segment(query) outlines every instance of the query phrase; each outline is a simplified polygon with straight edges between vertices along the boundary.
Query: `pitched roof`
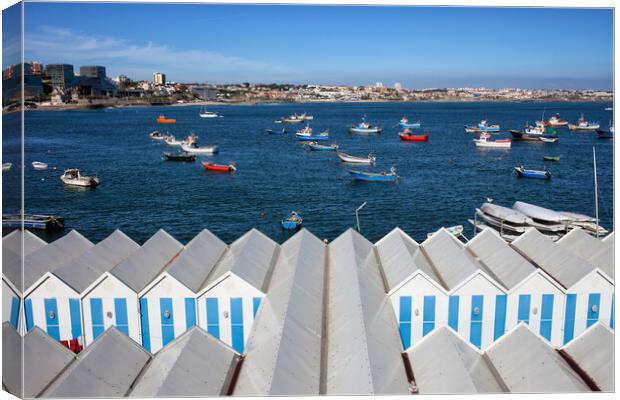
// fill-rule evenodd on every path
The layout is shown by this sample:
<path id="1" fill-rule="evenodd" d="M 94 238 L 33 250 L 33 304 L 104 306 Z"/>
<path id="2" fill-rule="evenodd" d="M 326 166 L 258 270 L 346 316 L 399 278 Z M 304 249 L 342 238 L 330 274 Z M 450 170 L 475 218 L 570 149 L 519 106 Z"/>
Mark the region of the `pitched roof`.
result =
<path id="1" fill-rule="evenodd" d="M 388 287 L 388 292 L 392 290 L 415 272 L 422 271 L 437 283 L 441 282 L 435 271 L 424 254 L 419 248 L 419 244 L 411 238 L 399 228 L 396 228 L 380 240 L 375 245 Z"/>
<path id="2" fill-rule="evenodd" d="M 259 290 L 266 292 L 267 279 L 276 255 L 276 251 L 280 246 L 268 237 L 256 229 L 252 229 L 230 245 L 229 249 L 207 278 L 203 285 L 203 288 L 207 287 L 212 283 L 225 274 L 231 272 L 247 282 Z"/>
<path id="3" fill-rule="evenodd" d="M 167 268 L 167 272 L 172 276 L 191 290 L 195 292 L 199 291 L 207 277 L 211 272 L 222 255 L 227 250 L 227 245 L 216 236 L 206 229 L 204 229 L 186 245 L 184 250 L 180 254 Z"/>
<path id="4" fill-rule="evenodd" d="M 219 396 L 225 395 L 231 382 L 232 376 L 240 356 L 232 349 L 199 327 L 193 327 L 156 353 L 151 361 L 145 368 L 132 389 L 130 396 L 135 397 L 196 397 Z"/>
<path id="5" fill-rule="evenodd" d="M 307 230 L 303 229 L 283 244 L 271 280 L 269 290 L 261 305 L 248 342 L 246 354 L 233 394 L 247 396 L 298 395 L 318 395 L 321 371 L 321 350 L 325 262 L 326 245 Z"/>
<path id="6" fill-rule="evenodd" d="M 23 398 L 22 387 L 22 369 L 23 365 L 22 361 L 21 352 L 23 338 L 6 320 L 2 325 L 2 381 L 3 389 L 19 398 Z"/>
<path id="7" fill-rule="evenodd" d="M 2 244 L 3 255 L 2 256 L 2 273 L 19 291 L 23 290 L 22 279 L 22 254 L 25 256 L 47 245 L 47 243 L 26 229 L 23 236 L 23 248 L 22 250 L 21 230 L 15 230 L 3 237 Z"/>
<path id="8" fill-rule="evenodd" d="M 526 278 L 536 271 L 536 267 L 529 262 L 503 240 L 495 230 L 489 229 L 485 229 L 466 244 L 466 248 L 470 250 L 481 262 L 482 267 L 493 277 L 507 289 L 512 289 Z"/>
<path id="9" fill-rule="evenodd" d="M 100 276 L 114 267 L 123 260 L 138 249 L 139 245 L 132 240 L 118 229 L 106 238 L 77 257 L 55 270 L 54 274 L 75 290 L 76 292 L 81 293 Z"/>
<path id="10" fill-rule="evenodd" d="M 506 391 L 500 379 L 494 375 L 492 368 L 480 352 L 462 339 L 451 328 L 443 327 L 432 332 L 421 341 L 407 350 L 408 357 L 418 389 L 420 394 L 455 394 L 478 393 L 497 393 Z"/>
<path id="11" fill-rule="evenodd" d="M 26 291 L 39 279 L 48 272 L 54 272 L 57 268 L 83 253 L 93 245 L 90 241 L 73 229 L 68 234 L 45 246 L 25 256 L 24 261 L 24 287 Z"/>
<path id="12" fill-rule="evenodd" d="M 604 240 L 598 239 L 579 228 L 572 230 L 558 241 L 557 244 L 572 253 L 590 262 L 595 266 L 599 268 L 609 276 L 613 278 L 614 274 L 613 261 L 613 233 L 607 236 Z"/>
<path id="13" fill-rule="evenodd" d="M 556 350 L 544 339 L 531 332 L 525 323 L 520 323 L 516 328 L 501 338 L 489 347 L 485 353 L 488 358 L 510 392 L 539 392 L 543 393 L 562 392 L 580 392 L 591 391 L 585 383 Z"/>
<path id="14" fill-rule="evenodd" d="M 512 242 L 512 246 L 535 263 L 552 277 L 565 288 L 569 288 L 595 269 L 593 265 L 569 251 L 535 229 L 530 228 L 518 238 Z"/>
<path id="15" fill-rule="evenodd" d="M 118 331 L 115 327 L 110 327 L 91 344 L 79 354 L 78 358 L 44 391 L 42 397 L 81 397 L 85 398 L 106 397 L 122 397 L 126 395 L 132 384 L 150 358 L 150 354 L 126 335 Z"/>
<path id="16" fill-rule="evenodd" d="M 183 249 L 183 245 L 163 230 L 161 228 L 136 251 L 113 268 L 109 272 L 119 279 L 130 288 L 137 293 L 141 291 L 154 279 L 161 273 L 171 259 Z"/>
<path id="17" fill-rule="evenodd" d="M 403 350 L 398 331 L 394 311 L 385 291 L 372 244 L 358 233 L 349 229 L 329 245 L 327 328 L 326 394 L 409 394 L 408 381 L 400 354 Z"/>

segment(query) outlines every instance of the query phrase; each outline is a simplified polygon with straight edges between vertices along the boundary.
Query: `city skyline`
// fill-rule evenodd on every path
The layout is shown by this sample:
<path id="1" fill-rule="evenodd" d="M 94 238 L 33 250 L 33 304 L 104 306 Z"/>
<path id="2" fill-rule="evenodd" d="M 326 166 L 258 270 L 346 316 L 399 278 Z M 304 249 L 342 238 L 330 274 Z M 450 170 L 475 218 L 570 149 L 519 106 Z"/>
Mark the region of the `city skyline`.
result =
<path id="1" fill-rule="evenodd" d="M 369 85 L 381 80 L 388 87 L 397 82 L 408 88 L 449 87 L 611 89 L 613 80 L 612 40 L 613 14 L 611 9 L 566 9 L 402 7 L 290 6 L 180 4 L 119 4 L 27 3 L 25 14 L 25 60 L 38 60 L 44 64 L 65 62 L 77 65 L 105 65 L 109 76 L 126 75 L 133 79 L 150 79 L 154 70 L 166 73 L 169 80 L 183 82 L 231 83 L 235 82 L 343 85 Z M 62 15 L 82 15 L 68 22 Z"/>

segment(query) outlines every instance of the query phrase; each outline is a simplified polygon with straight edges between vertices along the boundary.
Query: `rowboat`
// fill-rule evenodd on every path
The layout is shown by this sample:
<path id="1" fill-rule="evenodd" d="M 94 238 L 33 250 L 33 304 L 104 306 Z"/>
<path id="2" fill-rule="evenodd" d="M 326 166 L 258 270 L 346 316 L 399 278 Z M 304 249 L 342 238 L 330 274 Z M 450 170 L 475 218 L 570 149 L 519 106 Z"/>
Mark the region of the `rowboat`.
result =
<path id="1" fill-rule="evenodd" d="M 529 217 L 517 210 L 510 208 L 490 203 L 485 203 L 479 208 L 482 212 L 498 220 L 515 225 L 522 225 L 531 224 L 533 221 Z"/>
<path id="2" fill-rule="evenodd" d="M 420 121 L 414 122 L 409 122 L 408 118 L 404 117 L 399 121 L 399 127 L 404 128 L 419 128 L 422 126 L 421 125 Z"/>
<path id="3" fill-rule="evenodd" d="M 428 142 L 429 136 L 427 135 L 412 135 L 410 130 L 406 128 L 403 132 L 399 133 L 399 136 L 402 141 L 415 142 Z"/>
<path id="4" fill-rule="evenodd" d="M 167 118 L 163 115 L 161 115 L 157 117 L 156 122 L 159 124 L 172 124 L 176 123 L 176 119 Z"/>
<path id="5" fill-rule="evenodd" d="M 289 132 L 284 128 L 280 131 L 269 129 L 267 129 L 265 130 L 267 134 L 285 134 Z"/>
<path id="6" fill-rule="evenodd" d="M 216 145 L 206 146 L 200 147 L 195 143 L 192 144 L 182 144 L 181 147 L 185 152 L 197 154 L 213 154 L 218 152 L 220 148 Z"/>
<path id="7" fill-rule="evenodd" d="M 554 115 L 556 116 L 551 117 L 548 121 L 544 122 L 544 125 L 547 126 L 558 127 L 567 126 L 568 124 L 567 120 L 562 120 L 559 116 L 559 114 Z"/>
<path id="8" fill-rule="evenodd" d="M 380 133 L 382 130 L 380 126 L 374 126 L 366 121 L 365 118 L 362 118 L 362 123 L 361 121 L 358 125 L 354 125 L 349 128 L 350 133 L 371 134 Z"/>
<path id="9" fill-rule="evenodd" d="M 165 134 L 159 131 L 154 131 L 150 133 L 149 132 L 149 137 L 154 140 L 165 140 L 165 139 L 170 136 Z"/>
<path id="10" fill-rule="evenodd" d="M 488 140 L 491 136 L 487 133 L 482 133 L 478 139 L 473 139 L 477 147 L 490 148 L 511 148 L 511 139 L 501 139 L 493 141 Z"/>
<path id="11" fill-rule="evenodd" d="M 519 177 L 528 178 L 538 179 L 542 179 L 546 180 L 551 179 L 551 174 L 549 171 L 543 170 L 544 171 L 538 170 L 526 169 L 522 166 L 513 168 Z"/>
<path id="12" fill-rule="evenodd" d="M 347 171 L 351 174 L 353 180 L 361 181 L 380 182 L 393 182 L 397 181 L 399 177 L 396 173 L 396 168 L 392 167 L 389 172 L 374 173 L 368 172 L 359 171 L 351 170 Z"/>
<path id="13" fill-rule="evenodd" d="M 223 165 L 207 162 L 202 162 L 203 167 L 208 171 L 217 172 L 232 172 L 236 171 L 236 167 L 234 162 L 228 165 Z"/>
<path id="14" fill-rule="evenodd" d="M 308 145 L 312 151 L 334 151 L 338 150 L 338 146 L 337 144 L 325 145 L 318 144 L 317 142 L 309 142 Z"/>
<path id="15" fill-rule="evenodd" d="M 337 154 L 341 161 L 348 163 L 361 164 L 374 164 L 376 160 L 376 158 L 370 154 L 366 157 L 360 157 L 352 156 L 342 152 L 338 151 L 337 150 Z"/>
<path id="16" fill-rule="evenodd" d="M 164 152 L 163 155 L 164 158 L 169 161 L 177 161 L 188 162 L 195 161 L 196 159 L 196 155 L 185 152 L 175 153 L 168 152 Z"/>
<path id="17" fill-rule="evenodd" d="M 547 143 L 554 143 L 559 141 L 559 138 L 557 137 L 541 136 L 540 139 L 540 141 Z"/>
<path id="18" fill-rule="evenodd" d="M 2 228 L 14 228 L 21 229 L 23 221 L 23 227 L 27 229 L 34 229 L 50 231 L 64 229 L 64 218 L 59 216 L 30 214 L 24 214 L 23 217 L 19 214 L 2 214 Z"/>
<path id="19" fill-rule="evenodd" d="M 185 141 L 181 140 L 177 140 L 172 134 L 164 139 L 165 143 L 170 146 L 175 146 L 179 147 L 183 145 Z"/>
<path id="20" fill-rule="evenodd" d="M 35 170 L 45 170 L 48 168 L 48 164 L 41 162 L 37 161 L 33 161 L 35 162 L 32 162 L 32 165 Z"/>
<path id="21" fill-rule="evenodd" d="M 216 118 L 220 116 L 215 112 L 208 111 L 207 112 L 206 107 L 201 107 L 201 109 L 199 113 L 199 116 L 202 118 Z"/>
<path id="22" fill-rule="evenodd" d="M 551 223 L 560 224 L 570 221 L 570 217 L 566 216 L 559 212 L 539 206 L 519 201 L 516 201 L 512 207 L 514 210 L 518 211 L 527 216 L 535 220 L 542 221 L 547 223 Z"/>
<path id="23" fill-rule="evenodd" d="M 543 156 L 543 160 L 548 161 L 552 161 L 559 162 L 561 156 Z"/>
<path id="24" fill-rule="evenodd" d="M 3 163 L 2 166 L 2 172 L 6 172 L 10 170 L 12 166 L 12 163 Z"/>
<path id="25" fill-rule="evenodd" d="M 299 215 L 296 211 L 292 211 L 289 217 L 283 219 L 281 223 L 283 229 L 291 230 L 295 230 L 301 227 L 303 220 L 300 214 Z"/>
<path id="26" fill-rule="evenodd" d="M 579 120 L 578 120 L 577 124 L 568 124 L 568 126 L 569 130 L 574 131 L 595 131 L 599 130 L 600 126 L 600 124 L 596 122 L 590 122 L 586 121 L 583 114 L 582 114 Z"/>
<path id="27" fill-rule="evenodd" d="M 65 170 L 63 175 L 60 178 L 64 184 L 71 186 L 88 187 L 97 187 L 100 183 L 99 178 L 95 177 L 81 175 L 79 169 L 72 169 L 74 168 Z"/>
<path id="28" fill-rule="evenodd" d="M 500 126 L 496 124 L 494 125 L 489 125 L 488 121 L 486 120 L 482 120 L 478 125 L 478 127 L 481 131 L 486 132 L 499 132 L 500 130 Z"/>

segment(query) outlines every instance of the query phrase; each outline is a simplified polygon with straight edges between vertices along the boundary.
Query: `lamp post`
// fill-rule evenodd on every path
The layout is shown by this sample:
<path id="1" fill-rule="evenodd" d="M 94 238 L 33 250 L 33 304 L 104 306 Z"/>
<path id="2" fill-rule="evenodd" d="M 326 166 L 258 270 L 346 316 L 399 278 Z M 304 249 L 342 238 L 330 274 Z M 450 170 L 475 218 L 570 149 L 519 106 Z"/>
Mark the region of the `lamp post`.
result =
<path id="1" fill-rule="evenodd" d="M 361 233 L 359 218 L 359 211 L 366 206 L 367 202 L 362 203 L 358 208 L 357 207 L 355 212 L 356 216 L 357 231 Z"/>

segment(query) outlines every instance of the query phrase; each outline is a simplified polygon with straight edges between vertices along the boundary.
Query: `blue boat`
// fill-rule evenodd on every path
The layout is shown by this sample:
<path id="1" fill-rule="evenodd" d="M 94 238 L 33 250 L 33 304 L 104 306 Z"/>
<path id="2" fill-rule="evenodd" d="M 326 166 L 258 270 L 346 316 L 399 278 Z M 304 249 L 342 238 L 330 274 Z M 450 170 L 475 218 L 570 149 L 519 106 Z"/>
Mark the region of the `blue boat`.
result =
<path id="1" fill-rule="evenodd" d="M 289 132 L 284 129 L 284 128 L 280 131 L 270 129 L 266 129 L 266 133 L 269 134 L 285 134 Z"/>
<path id="2" fill-rule="evenodd" d="M 328 145 L 323 145 L 319 144 L 316 142 L 310 142 L 308 144 L 311 150 L 316 151 L 334 151 L 338 150 L 338 145 L 334 144 Z"/>
<path id="3" fill-rule="evenodd" d="M 283 229 L 290 230 L 295 230 L 301 227 L 303 221 L 301 215 L 294 211 L 292 211 L 289 217 L 286 218 L 282 220 L 282 225 Z"/>
<path id="4" fill-rule="evenodd" d="M 499 132 L 500 130 L 500 126 L 498 125 L 489 125 L 487 120 L 483 120 L 478 124 L 478 128 L 483 131 L 486 132 Z"/>
<path id="5" fill-rule="evenodd" d="M 421 123 L 419 121 L 417 122 L 412 122 L 410 123 L 408 119 L 405 117 L 403 117 L 399 122 L 400 129 L 401 128 L 419 128 L 421 127 Z"/>
<path id="6" fill-rule="evenodd" d="M 551 173 L 546 170 L 536 170 L 526 169 L 522 166 L 518 167 L 513 167 L 519 177 L 537 179 L 541 179 L 546 180 L 551 179 Z"/>
<path id="7" fill-rule="evenodd" d="M 363 181 L 382 182 L 395 182 L 399 178 L 394 167 L 392 167 L 389 173 L 385 172 L 377 173 L 366 172 L 351 170 L 347 171 L 352 175 L 353 180 Z"/>

